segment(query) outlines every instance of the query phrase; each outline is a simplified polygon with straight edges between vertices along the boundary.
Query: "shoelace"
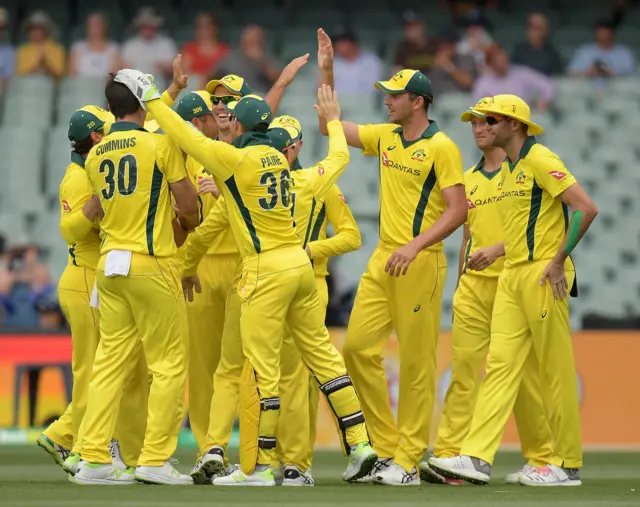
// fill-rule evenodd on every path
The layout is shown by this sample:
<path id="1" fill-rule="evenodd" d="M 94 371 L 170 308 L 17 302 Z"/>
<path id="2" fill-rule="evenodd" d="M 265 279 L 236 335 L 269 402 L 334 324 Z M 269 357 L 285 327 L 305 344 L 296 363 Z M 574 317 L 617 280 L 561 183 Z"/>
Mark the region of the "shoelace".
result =
<path id="1" fill-rule="evenodd" d="M 55 444 L 55 448 L 57 452 L 59 452 L 63 460 L 65 460 L 69 457 L 70 453 L 70 451 L 62 447 L 57 444 Z"/>

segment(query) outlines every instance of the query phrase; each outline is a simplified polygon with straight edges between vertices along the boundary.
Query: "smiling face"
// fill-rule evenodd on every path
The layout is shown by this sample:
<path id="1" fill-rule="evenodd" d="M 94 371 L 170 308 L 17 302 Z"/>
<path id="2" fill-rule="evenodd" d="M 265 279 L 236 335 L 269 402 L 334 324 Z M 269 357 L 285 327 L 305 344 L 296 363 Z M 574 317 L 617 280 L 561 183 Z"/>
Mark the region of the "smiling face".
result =
<path id="1" fill-rule="evenodd" d="M 230 119 L 230 115 L 224 102 L 230 100 L 223 97 L 232 97 L 237 99 L 241 98 L 241 94 L 236 94 L 231 92 L 222 85 L 218 85 L 215 89 L 212 95 L 213 108 L 213 112 L 218 128 L 225 130 L 231 128 Z"/>
<path id="2" fill-rule="evenodd" d="M 484 118 L 474 116 L 471 120 L 473 134 L 478 148 L 484 150 L 493 146 L 494 135 L 491 128 L 486 122 Z"/>

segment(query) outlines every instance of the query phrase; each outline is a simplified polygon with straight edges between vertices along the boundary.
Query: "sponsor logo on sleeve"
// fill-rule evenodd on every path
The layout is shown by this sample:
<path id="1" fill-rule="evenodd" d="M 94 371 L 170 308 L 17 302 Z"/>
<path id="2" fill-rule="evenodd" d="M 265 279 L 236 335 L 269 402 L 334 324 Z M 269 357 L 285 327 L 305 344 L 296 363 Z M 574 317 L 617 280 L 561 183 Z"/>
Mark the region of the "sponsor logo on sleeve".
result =
<path id="1" fill-rule="evenodd" d="M 566 177 L 567 175 L 566 173 L 559 171 L 549 171 L 549 175 L 551 175 L 551 176 L 559 181 L 560 181 Z"/>
<path id="2" fill-rule="evenodd" d="M 63 200 L 62 201 L 63 210 L 66 212 L 70 212 L 71 210 L 71 208 L 68 202 L 69 201 Z"/>

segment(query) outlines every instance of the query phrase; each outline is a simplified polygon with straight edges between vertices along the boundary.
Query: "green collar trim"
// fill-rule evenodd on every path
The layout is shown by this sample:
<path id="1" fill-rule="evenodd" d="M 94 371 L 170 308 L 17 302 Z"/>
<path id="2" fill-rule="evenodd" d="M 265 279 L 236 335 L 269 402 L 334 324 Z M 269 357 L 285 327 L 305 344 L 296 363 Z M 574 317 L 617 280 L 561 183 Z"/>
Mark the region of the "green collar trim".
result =
<path id="1" fill-rule="evenodd" d="M 479 172 L 488 179 L 490 180 L 494 178 L 500 171 L 500 168 L 492 172 L 487 171 L 484 169 L 485 159 L 483 155 L 477 164 L 473 169 L 473 172 Z"/>
<path id="2" fill-rule="evenodd" d="M 507 160 L 509 168 L 512 173 L 518 163 L 521 159 L 526 157 L 531 149 L 537 142 L 534 136 L 528 136 L 521 149 L 517 160 L 513 163 L 507 156 Z"/>
<path id="3" fill-rule="evenodd" d="M 137 124 L 132 122 L 122 121 L 118 121 L 113 124 L 110 129 L 109 134 L 116 132 L 120 132 L 133 130 L 146 131 L 144 128 Z"/>
<path id="4" fill-rule="evenodd" d="M 265 133 L 259 132 L 245 132 L 232 141 L 232 146 L 241 149 L 250 146 L 265 145 L 269 146 L 271 144 L 269 136 Z"/>
<path id="5" fill-rule="evenodd" d="M 429 120 L 429 127 L 421 134 L 420 138 L 430 138 L 438 132 L 441 131 L 434 120 Z M 395 133 L 398 133 L 402 135 L 403 131 L 402 127 L 398 127 L 392 131 Z"/>
<path id="6" fill-rule="evenodd" d="M 85 166 L 85 158 L 80 155 L 79 153 L 72 151 L 71 154 L 71 162 L 76 164 L 79 165 L 84 168 Z"/>

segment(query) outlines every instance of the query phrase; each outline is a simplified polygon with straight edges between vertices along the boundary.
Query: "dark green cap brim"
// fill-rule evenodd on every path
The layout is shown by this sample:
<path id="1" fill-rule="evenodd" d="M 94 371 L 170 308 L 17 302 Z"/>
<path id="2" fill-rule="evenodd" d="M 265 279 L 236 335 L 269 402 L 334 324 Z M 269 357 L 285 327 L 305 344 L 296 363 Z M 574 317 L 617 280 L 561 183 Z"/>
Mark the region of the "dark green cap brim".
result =
<path id="1" fill-rule="evenodd" d="M 202 97 L 196 93 L 189 93 L 179 101 L 176 107 L 176 111 L 181 118 L 186 121 L 190 121 L 194 118 L 212 114 L 212 112 Z"/>
<path id="2" fill-rule="evenodd" d="M 102 131 L 104 127 L 104 121 L 103 121 L 95 115 L 85 110 L 77 110 L 71 117 L 68 130 L 68 139 L 71 141 L 79 141 L 85 139 L 90 136 L 91 132 Z"/>

